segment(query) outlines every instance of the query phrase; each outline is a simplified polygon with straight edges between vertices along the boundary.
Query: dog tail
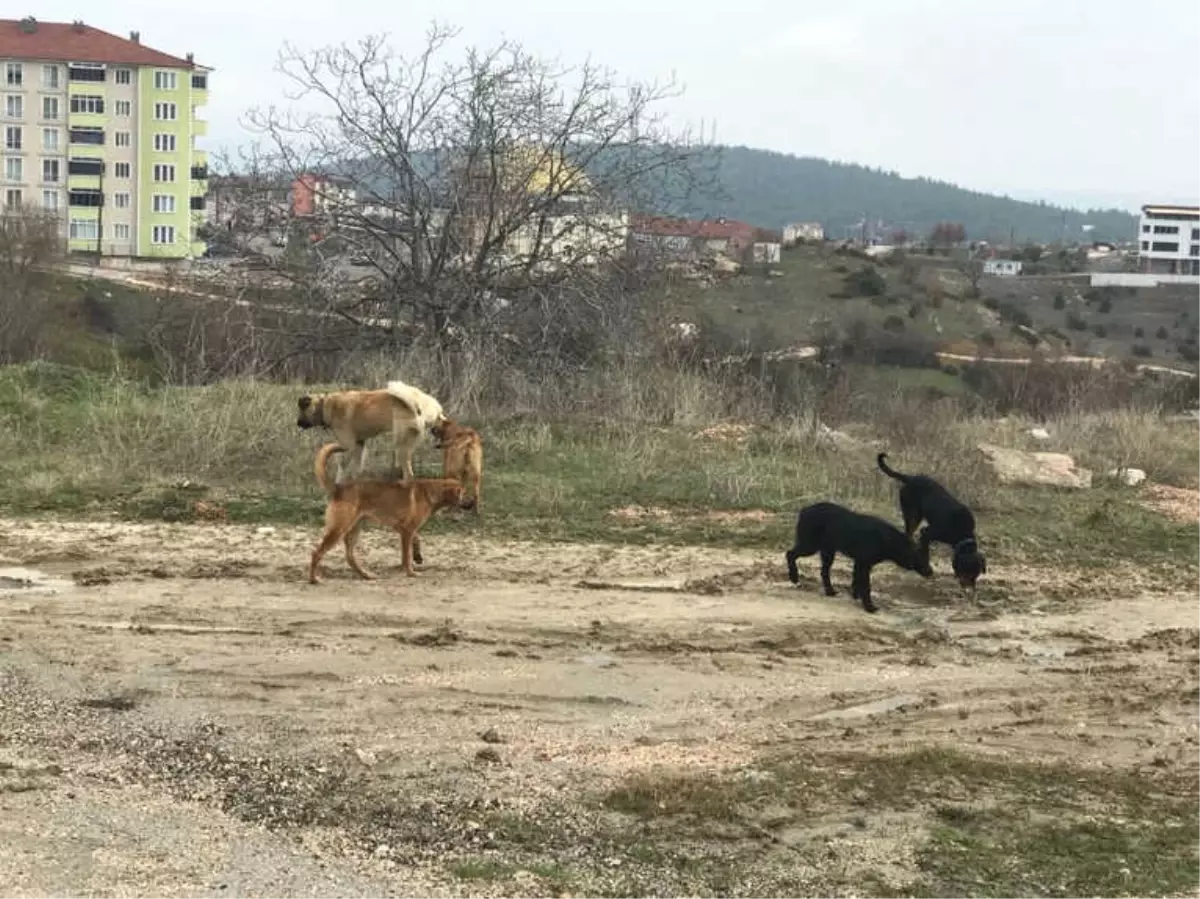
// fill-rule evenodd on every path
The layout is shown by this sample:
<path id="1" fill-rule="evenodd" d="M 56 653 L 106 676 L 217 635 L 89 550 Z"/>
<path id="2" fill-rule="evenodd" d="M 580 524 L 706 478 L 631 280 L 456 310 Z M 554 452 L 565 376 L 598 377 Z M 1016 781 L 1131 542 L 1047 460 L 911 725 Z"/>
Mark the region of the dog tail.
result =
<path id="1" fill-rule="evenodd" d="M 333 486 L 328 482 L 327 471 L 329 458 L 335 453 L 344 452 L 344 448 L 335 442 L 330 442 L 323 445 L 317 452 L 314 462 L 314 475 L 322 490 L 329 496 L 333 496 Z"/>
<path id="2" fill-rule="evenodd" d="M 905 483 L 909 481 L 909 476 L 900 473 L 889 467 L 886 461 L 887 453 L 879 453 L 877 457 L 877 464 L 881 471 L 890 477 Z"/>

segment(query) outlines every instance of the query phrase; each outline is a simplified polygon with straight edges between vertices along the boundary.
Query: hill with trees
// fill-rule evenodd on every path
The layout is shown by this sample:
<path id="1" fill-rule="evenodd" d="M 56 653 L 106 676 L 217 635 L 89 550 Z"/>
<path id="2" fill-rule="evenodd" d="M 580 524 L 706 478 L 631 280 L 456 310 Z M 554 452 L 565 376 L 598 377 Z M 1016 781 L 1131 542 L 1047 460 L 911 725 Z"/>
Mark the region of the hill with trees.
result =
<path id="1" fill-rule="evenodd" d="M 925 237 L 937 223 L 947 221 L 962 223 L 970 240 L 1007 241 L 1012 234 L 1019 241 L 1052 241 L 1092 239 L 1129 240 L 1136 234 L 1136 217 L 1119 209 L 1081 211 L 978 192 L 928 178 L 906 178 L 892 172 L 855 165 L 743 147 L 715 147 L 713 165 L 721 190 L 691 195 L 679 211 L 691 217 L 725 216 L 776 229 L 789 222 L 814 221 L 822 223 L 830 237 L 840 237 L 864 220 L 884 222 L 889 233 L 892 227 L 902 228 L 912 237 Z M 1085 223 L 1094 227 L 1089 235 L 1081 230 Z"/>

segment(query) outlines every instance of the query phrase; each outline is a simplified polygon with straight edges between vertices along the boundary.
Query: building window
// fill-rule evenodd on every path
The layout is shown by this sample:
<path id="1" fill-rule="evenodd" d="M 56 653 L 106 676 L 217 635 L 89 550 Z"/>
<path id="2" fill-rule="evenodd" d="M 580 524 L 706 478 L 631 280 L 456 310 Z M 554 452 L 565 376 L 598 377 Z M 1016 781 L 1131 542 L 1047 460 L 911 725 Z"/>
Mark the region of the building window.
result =
<path id="1" fill-rule="evenodd" d="M 57 210 L 59 207 L 59 190 L 46 189 L 42 191 L 42 208 L 48 210 Z"/>
<path id="2" fill-rule="evenodd" d="M 103 83 L 106 79 L 106 70 L 104 64 L 76 63 L 71 63 L 68 68 L 69 81 L 80 82 Z"/>
<path id="3" fill-rule="evenodd" d="M 55 151 L 59 150 L 60 145 L 58 128 L 46 128 L 42 130 L 42 141 L 43 149 L 47 151 Z"/>
<path id="4" fill-rule="evenodd" d="M 1151 246 L 1152 252 L 1178 253 L 1179 247 L 1178 242 L 1170 242 L 1154 241 Z"/>
<path id="5" fill-rule="evenodd" d="M 154 149 L 158 152 L 175 152 L 177 143 L 176 135 L 168 133 L 158 133 L 154 135 Z"/>
<path id="6" fill-rule="evenodd" d="M 117 223 L 113 225 L 113 239 L 117 241 L 129 241 L 131 230 L 129 223 Z"/>
<path id="7" fill-rule="evenodd" d="M 131 115 L 131 101 L 127 100 L 116 100 L 114 103 L 114 114 L 117 116 L 127 117 Z"/>
<path id="8" fill-rule="evenodd" d="M 7 95 L 5 98 L 5 115 L 10 118 L 14 118 L 18 119 L 23 118 L 23 96 L 19 95 Z"/>
<path id="9" fill-rule="evenodd" d="M 68 175 L 75 175 L 99 176 L 103 173 L 104 167 L 103 159 L 87 157 L 73 157 L 68 160 Z"/>
<path id="10" fill-rule="evenodd" d="M 114 82 L 119 85 L 129 85 L 132 81 L 130 69 L 116 69 L 114 72 Z"/>
<path id="11" fill-rule="evenodd" d="M 23 161 L 22 157 L 9 157 L 5 159 L 5 176 L 6 180 L 19 182 L 24 180 Z"/>
<path id="12" fill-rule="evenodd" d="M 99 224 L 97 220 L 89 218 L 90 219 L 71 219 L 69 223 L 69 238 L 73 240 L 97 240 L 99 233 Z"/>
<path id="13" fill-rule="evenodd" d="M 114 169 L 113 173 L 115 178 L 122 179 L 127 179 L 131 177 L 131 163 L 127 162 L 116 162 L 114 165 Z"/>
<path id="14" fill-rule="evenodd" d="M 1141 241 L 1141 251 L 1149 251 L 1150 241 Z"/>
<path id="15" fill-rule="evenodd" d="M 1152 227 L 1148 224 L 1142 224 L 1142 233 L 1150 233 Z"/>
<path id="16" fill-rule="evenodd" d="M 168 225 L 155 225 L 152 229 L 152 238 L 151 243 L 159 245 L 168 245 L 175 243 L 175 230 L 174 226 Z"/>
<path id="17" fill-rule="evenodd" d="M 208 171 L 206 165 L 194 165 L 191 169 L 190 176 L 192 180 L 206 180 L 208 177 Z"/>
<path id="18" fill-rule="evenodd" d="M 42 65 L 42 83 L 44 88 L 55 90 L 59 89 L 60 85 L 59 67 L 55 65 Z"/>
<path id="19" fill-rule="evenodd" d="M 1194 257 L 1200 257 L 1200 244 L 1191 244 L 1189 250 L 1189 256 Z"/>
<path id="20" fill-rule="evenodd" d="M 120 148 L 126 148 L 131 146 L 131 133 L 126 131 L 114 132 L 114 146 Z"/>
<path id="21" fill-rule="evenodd" d="M 23 204 L 22 191 L 19 189 L 8 189 L 6 192 L 6 206 L 11 209 L 19 209 Z"/>
<path id="22" fill-rule="evenodd" d="M 156 71 L 154 74 L 154 86 L 156 90 L 173 91 L 177 89 L 177 73 L 172 71 Z"/>
<path id="23" fill-rule="evenodd" d="M 154 119 L 160 121 L 173 121 L 177 120 L 177 104 L 170 102 L 156 102 L 154 105 Z"/>
<path id="24" fill-rule="evenodd" d="M 69 138 L 71 144 L 104 145 L 104 133 L 103 129 L 95 127 L 74 127 L 69 130 Z"/>
<path id="25" fill-rule="evenodd" d="M 70 98 L 70 112 L 77 114 L 104 114 L 104 97 L 97 95 L 74 94 Z"/>
<path id="26" fill-rule="evenodd" d="M 127 192 L 119 192 L 113 194 L 113 207 L 120 209 L 124 209 L 129 208 L 131 201 L 131 195 Z"/>
<path id="27" fill-rule="evenodd" d="M 1153 233 L 1156 234 L 1170 235 L 1177 234 L 1179 230 L 1177 226 L 1155 225 L 1153 229 Z"/>
<path id="28" fill-rule="evenodd" d="M 5 129 L 5 149 L 9 151 L 21 151 L 23 146 L 23 129 L 19 126 L 7 126 Z"/>
<path id="29" fill-rule="evenodd" d="M 168 214 L 176 212 L 176 198 L 172 195 L 156 194 L 152 196 L 152 211 L 155 213 L 162 213 Z"/>
<path id="30" fill-rule="evenodd" d="M 206 209 L 206 198 L 203 196 L 191 196 L 189 203 L 189 208 L 193 211 L 202 211 Z"/>
<path id="31" fill-rule="evenodd" d="M 23 84 L 23 68 L 21 63 L 13 62 L 6 63 L 6 84 L 10 87 L 21 87 Z"/>
<path id="32" fill-rule="evenodd" d="M 68 199 L 69 205 L 77 207 L 99 207 L 103 205 L 103 195 L 99 189 L 75 189 L 68 191 Z"/>
<path id="33" fill-rule="evenodd" d="M 176 166 L 172 164 L 160 164 L 153 165 L 153 181 L 159 183 L 175 183 Z"/>
<path id="34" fill-rule="evenodd" d="M 193 90 L 203 91 L 207 90 L 207 78 L 206 74 L 193 74 L 191 77 L 191 85 Z"/>
<path id="35" fill-rule="evenodd" d="M 59 119 L 60 114 L 59 97 L 42 97 L 42 119 L 48 121 L 54 121 Z"/>
<path id="36" fill-rule="evenodd" d="M 1191 231 L 1191 240 L 1200 240 L 1200 228 L 1193 228 Z"/>
<path id="37" fill-rule="evenodd" d="M 42 179 L 43 183 L 55 183 L 59 182 L 61 177 L 60 160 L 56 159 L 43 159 L 42 162 L 43 169 L 42 174 Z"/>

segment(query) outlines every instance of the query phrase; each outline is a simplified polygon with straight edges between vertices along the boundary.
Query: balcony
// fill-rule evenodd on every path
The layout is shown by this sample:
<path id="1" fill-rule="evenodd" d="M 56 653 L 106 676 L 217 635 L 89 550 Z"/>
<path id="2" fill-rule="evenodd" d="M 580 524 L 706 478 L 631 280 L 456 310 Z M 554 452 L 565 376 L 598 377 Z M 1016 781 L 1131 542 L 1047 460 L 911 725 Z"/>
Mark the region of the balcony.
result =
<path id="1" fill-rule="evenodd" d="M 99 176 L 103 173 L 105 165 L 103 160 L 99 158 L 89 157 L 77 157 L 68 159 L 67 169 L 68 175 L 82 175 Z"/>
<path id="2" fill-rule="evenodd" d="M 192 135 L 200 137 L 208 136 L 208 121 L 197 117 L 193 110 L 192 125 Z"/>
<path id="3" fill-rule="evenodd" d="M 104 206 L 104 195 L 99 189 L 78 189 L 71 187 L 68 192 L 68 205 L 74 208 L 78 207 L 89 208 L 96 208 Z"/>
<path id="4" fill-rule="evenodd" d="M 189 202 L 189 207 L 191 211 L 204 211 L 206 208 L 206 196 L 191 196 Z"/>
<path id="5" fill-rule="evenodd" d="M 74 92 L 77 84 L 87 85 L 92 88 L 104 85 L 107 79 L 107 69 L 102 65 L 76 64 L 68 65 L 69 92 Z"/>
<path id="6" fill-rule="evenodd" d="M 72 126 L 69 130 L 69 144 L 77 145 L 103 146 L 105 142 L 105 133 L 102 128 L 90 126 Z"/>
<path id="7" fill-rule="evenodd" d="M 199 181 L 207 180 L 208 176 L 208 170 L 206 165 L 192 165 L 190 172 L 190 177 L 192 180 Z"/>

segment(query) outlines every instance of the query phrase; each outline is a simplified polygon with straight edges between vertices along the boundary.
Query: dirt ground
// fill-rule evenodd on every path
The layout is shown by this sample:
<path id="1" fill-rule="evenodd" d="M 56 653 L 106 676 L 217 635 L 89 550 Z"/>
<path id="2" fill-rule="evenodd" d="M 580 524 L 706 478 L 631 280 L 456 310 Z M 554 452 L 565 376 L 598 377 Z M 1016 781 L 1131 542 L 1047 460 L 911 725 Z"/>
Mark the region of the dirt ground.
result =
<path id="1" fill-rule="evenodd" d="M 1198 765 L 1196 588 L 1119 566 L 1101 571 L 1013 569 L 997 562 L 974 601 L 959 594 L 941 558 L 934 583 L 881 567 L 875 578 L 881 614 L 868 616 L 847 596 L 821 596 L 812 559 L 799 590 L 786 583 L 781 553 L 685 548 L 482 543 L 471 539 L 471 524 L 426 539 L 426 564 L 416 580 L 403 577 L 394 540 L 376 529 L 364 536 L 362 556 L 378 580 L 353 581 L 340 554 L 330 553 L 320 587 L 302 580 L 316 529 L 0 519 L 0 892 L 11 894 L 319 896 L 603 892 L 603 873 L 635 862 L 594 841 L 570 850 L 582 881 L 556 882 L 555 871 L 531 863 L 501 882 L 484 877 L 498 828 L 524 814 L 571 831 L 599 815 L 591 798 L 638 772 L 736 772 L 770 748 L 799 746 L 885 752 L 901 747 L 949 746 L 1022 760 L 1063 760 L 1100 768 L 1185 771 Z M 840 865 L 868 864 L 902 885 L 920 822 L 895 818 L 837 830 Z M 844 560 L 835 569 L 835 584 L 849 587 Z"/>

